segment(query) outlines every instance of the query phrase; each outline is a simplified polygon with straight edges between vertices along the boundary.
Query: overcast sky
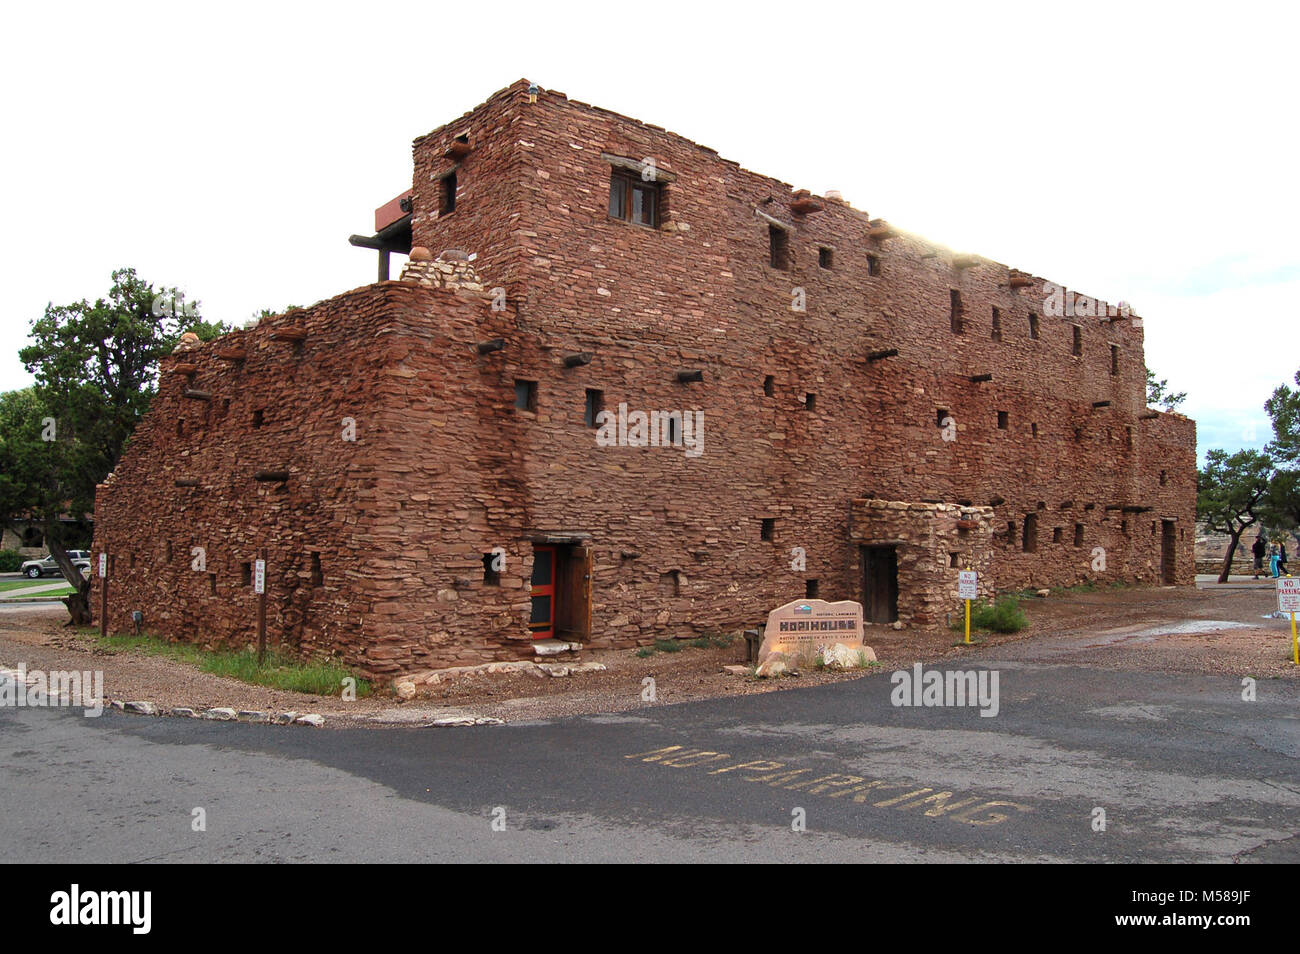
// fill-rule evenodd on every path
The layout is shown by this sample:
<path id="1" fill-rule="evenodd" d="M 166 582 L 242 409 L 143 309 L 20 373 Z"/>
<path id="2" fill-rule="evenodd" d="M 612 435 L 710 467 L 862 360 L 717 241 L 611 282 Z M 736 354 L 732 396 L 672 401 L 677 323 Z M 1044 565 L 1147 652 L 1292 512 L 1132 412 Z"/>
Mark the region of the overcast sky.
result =
<path id="1" fill-rule="evenodd" d="M 204 317 L 241 323 L 260 309 L 311 303 L 374 280 L 374 252 L 349 247 L 348 234 L 373 232 L 373 209 L 411 186 L 411 139 L 463 113 L 517 78 L 669 128 L 755 170 L 817 192 L 836 188 L 855 206 L 959 251 L 975 252 L 1115 303 L 1128 300 L 1144 318 L 1148 365 L 1190 396 L 1182 409 L 1198 421 L 1201 448 L 1260 446 L 1270 434 L 1262 402 L 1300 369 L 1300 199 L 1297 194 L 1296 5 L 1080 3 L 1068 14 L 1049 4 L 733 4 L 418 3 L 278 4 L 29 4 L 7 7 L 0 62 L 3 90 L 0 391 L 31 382 L 15 355 L 44 306 L 103 295 L 115 267 L 131 266 L 155 285 L 176 285 L 201 302 Z"/>

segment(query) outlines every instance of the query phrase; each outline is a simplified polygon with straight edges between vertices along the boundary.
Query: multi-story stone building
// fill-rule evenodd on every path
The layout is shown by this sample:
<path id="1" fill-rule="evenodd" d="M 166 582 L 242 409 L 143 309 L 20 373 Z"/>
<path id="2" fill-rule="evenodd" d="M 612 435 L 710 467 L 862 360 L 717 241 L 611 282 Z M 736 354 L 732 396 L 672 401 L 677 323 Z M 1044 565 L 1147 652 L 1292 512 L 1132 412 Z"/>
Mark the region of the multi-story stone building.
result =
<path id="1" fill-rule="evenodd" d="M 124 628 L 139 609 L 145 628 L 181 638 L 242 643 L 252 639 L 257 614 L 253 566 L 265 551 L 269 639 L 307 653 L 332 653 L 374 675 L 530 655 L 539 637 L 607 648 L 760 624 L 771 607 L 801 597 L 863 600 L 869 621 L 935 626 L 954 608 L 957 570 L 976 567 L 984 592 L 1104 580 L 1192 583 L 1196 430 L 1188 418 L 1146 409 L 1142 320 L 982 257 L 954 253 L 857 210 L 834 194 L 816 196 L 747 170 L 676 134 L 518 82 L 415 143 L 412 189 L 377 211 L 375 234 L 352 241 L 378 250 L 384 280 L 389 252 L 412 252 L 401 281 L 383 280 L 201 345 L 192 343 L 164 362 L 159 392 L 121 463 L 97 495 L 96 547 L 110 554 L 110 625 Z"/>

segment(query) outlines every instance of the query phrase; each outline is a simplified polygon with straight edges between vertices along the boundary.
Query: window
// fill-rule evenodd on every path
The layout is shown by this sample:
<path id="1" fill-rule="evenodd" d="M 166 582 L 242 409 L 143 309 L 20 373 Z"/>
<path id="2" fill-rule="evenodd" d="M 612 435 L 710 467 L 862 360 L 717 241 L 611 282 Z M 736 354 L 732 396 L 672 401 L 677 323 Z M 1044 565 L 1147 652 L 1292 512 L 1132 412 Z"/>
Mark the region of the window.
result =
<path id="1" fill-rule="evenodd" d="M 498 554 L 489 552 L 482 555 L 483 577 L 483 582 L 485 585 L 500 586 L 500 572 L 497 566 Z"/>
<path id="2" fill-rule="evenodd" d="M 959 552 L 949 552 L 949 568 L 959 568 Z"/>
<path id="3" fill-rule="evenodd" d="M 991 340 L 998 342 L 1002 341 L 1001 320 L 1000 310 L 996 307 L 992 307 Z"/>
<path id="4" fill-rule="evenodd" d="M 949 416 L 949 411 L 945 408 L 940 408 L 936 410 L 936 426 L 942 428 L 946 426 L 945 423 Z"/>
<path id="5" fill-rule="evenodd" d="M 1009 418 L 1008 412 L 1004 411 L 997 411 L 997 428 L 1003 430 L 1007 430 Z"/>
<path id="6" fill-rule="evenodd" d="M 789 258 L 788 237 L 785 230 L 769 223 L 769 242 L 770 264 L 772 268 L 784 270 L 789 268 Z"/>
<path id="7" fill-rule="evenodd" d="M 1031 553 L 1036 552 L 1037 544 L 1037 514 L 1028 514 L 1025 516 L 1022 533 L 1022 548 L 1023 552 Z"/>
<path id="8" fill-rule="evenodd" d="M 585 401 L 584 422 L 587 427 L 594 428 L 598 426 L 597 419 L 604 407 L 603 390 L 587 389 Z"/>
<path id="9" fill-rule="evenodd" d="M 681 442 L 680 429 L 680 415 L 676 413 L 671 413 L 666 417 L 667 431 L 667 440 L 669 445 L 680 446 Z"/>
<path id="10" fill-rule="evenodd" d="M 760 539 L 766 541 L 772 541 L 774 538 L 774 526 L 775 522 L 774 518 L 762 518 L 760 525 Z"/>
<path id="11" fill-rule="evenodd" d="M 774 377 L 770 375 L 764 377 L 763 388 L 763 392 L 766 397 L 770 397 L 774 396 Z"/>
<path id="12" fill-rule="evenodd" d="M 819 581 L 816 579 L 808 579 L 805 583 L 805 599 L 814 599 L 818 598 L 819 592 Z"/>
<path id="13" fill-rule="evenodd" d="M 1031 436 L 1036 439 L 1039 435 L 1037 422 L 1031 422 Z"/>
<path id="14" fill-rule="evenodd" d="M 535 412 L 537 407 L 537 382 L 533 381 L 516 379 L 514 383 L 515 397 L 514 407 L 517 409 Z"/>
<path id="15" fill-rule="evenodd" d="M 184 418 L 177 418 L 176 425 L 176 437 L 184 437 Z"/>
<path id="16" fill-rule="evenodd" d="M 657 228 L 659 223 L 660 185 L 657 181 L 646 181 L 634 171 L 615 168 L 611 174 L 609 206 L 609 217 L 651 228 Z"/>
<path id="17" fill-rule="evenodd" d="M 1037 315 L 1031 313 L 1028 315 L 1029 331 L 1029 335 L 1031 339 L 1035 340 L 1039 339 L 1039 320 Z"/>
<path id="18" fill-rule="evenodd" d="M 319 552 L 314 551 L 310 553 L 310 586 L 317 587 L 323 585 L 323 574 L 321 561 Z"/>
<path id="19" fill-rule="evenodd" d="M 1113 376 L 1119 374 L 1119 347 L 1115 345 L 1110 345 L 1111 359 L 1111 365 L 1110 372 Z"/>
<path id="20" fill-rule="evenodd" d="M 1080 326 L 1072 325 L 1072 356 L 1082 356 L 1082 330 Z"/>
<path id="21" fill-rule="evenodd" d="M 440 215 L 447 215 L 455 211 L 456 204 L 457 182 L 457 174 L 453 171 L 441 179 L 441 194 Z"/>
<path id="22" fill-rule="evenodd" d="M 819 250 L 819 267 L 828 270 L 832 269 L 833 265 L 833 250 L 822 246 Z"/>
<path id="23" fill-rule="evenodd" d="M 241 570 L 241 584 L 245 586 L 252 586 L 252 563 L 245 561 L 240 564 Z"/>
<path id="24" fill-rule="evenodd" d="M 881 266 L 879 257 L 874 255 L 867 255 L 868 273 L 871 276 L 879 276 L 881 273 Z"/>
<path id="25" fill-rule="evenodd" d="M 1159 476 L 1159 482 L 1161 486 L 1166 485 L 1167 481 L 1167 473 L 1165 470 L 1161 470 Z"/>
<path id="26" fill-rule="evenodd" d="M 1074 546 L 1077 548 L 1081 548 L 1084 544 L 1084 525 L 1080 523 L 1081 524 L 1075 524 L 1074 533 Z"/>
<path id="27" fill-rule="evenodd" d="M 208 575 L 209 589 L 209 595 L 217 596 L 217 576 L 214 572 Z"/>
<path id="28" fill-rule="evenodd" d="M 680 596 L 681 590 L 681 571 L 677 570 L 673 570 L 659 575 L 659 588 L 661 593 L 665 595 L 675 596 Z"/>
<path id="29" fill-rule="evenodd" d="M 1063 536 L 1062 527 L 1057 527 L 1053 529 L 1053 543 L 1058 544 L 1062 543 Z"/>
<path id="30" fill-rule="evenodd" d="M 805 398 L 805 410 L 810 411 L 814 410 L 816 405 L 816 393 L 806 393 Z"/>
<path id="31" fill-rule="evenodd" d="M 954 290 L 950 290 L 950 320 L 952 333 L 963 334 L 963 311 L 960 291 Z"/>

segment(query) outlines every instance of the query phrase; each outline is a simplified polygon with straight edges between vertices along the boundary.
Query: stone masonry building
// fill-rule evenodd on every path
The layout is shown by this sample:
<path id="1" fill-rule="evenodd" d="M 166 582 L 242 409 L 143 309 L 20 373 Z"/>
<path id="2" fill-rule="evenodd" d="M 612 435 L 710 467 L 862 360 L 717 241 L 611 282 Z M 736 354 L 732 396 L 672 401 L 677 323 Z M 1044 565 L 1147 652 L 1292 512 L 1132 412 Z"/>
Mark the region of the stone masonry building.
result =
<path id="1" fill-rule="evenodd" d="M 181 639 L 247 645 L 256 633 L 255 562 L 264 551 L 270 644 L 340 660 L 374 676 L 532 656 L 540 639 L 600 648 L 758 626 L 772 607 L 802 597 L 862 600 L 868 621 L 931 627 L 956 609 L 956 573 L 971 565 L 985 592 L 1099 581 L 1192 584 L 1196 473 L 1194 422 L 1146 408 L 1142 319 L 985 258 L 955 253 L 869 216 L 832 193 L 820 197 L 752 172 L 681 136 L 519 81 L 455 121 L 415 140 L 412 189 L 376 211 L 376 234 L 351 240 L 378 251 L 381 281 L 203 343 L 187 342 L 163 363 L 159 391 L 120 464 L 96 495 L 95 550 L 109 554 L 109 626 L 125 630 L 138 610 L 145 629 Z M 411 252 L 400 280 L 386 280 L 389 253 Z"/>

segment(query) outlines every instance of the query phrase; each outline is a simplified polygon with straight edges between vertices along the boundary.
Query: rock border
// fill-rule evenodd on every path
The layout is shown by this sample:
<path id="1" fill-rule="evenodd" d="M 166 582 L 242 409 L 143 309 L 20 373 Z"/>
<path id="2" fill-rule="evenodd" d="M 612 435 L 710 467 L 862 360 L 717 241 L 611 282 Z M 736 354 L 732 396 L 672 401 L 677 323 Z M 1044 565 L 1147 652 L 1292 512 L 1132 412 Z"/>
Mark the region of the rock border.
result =
<path id="1" fill-rule="evenodd" d="M 109 701 L 106 707 L 129 714 L 199 719 L 211 721 L 234 721 L 251 724 L 299 725 L 321 727 L 325 725 L 324 717 L 315 713 L 300 714 L 295 711 L 269 712 L 258 710 L 238 710 L 227 707 L 212 707 L 200 710 L 181 706 L 163 708 L 150 701 L 140 700 L 127 701 L 114 699 Z"/>

